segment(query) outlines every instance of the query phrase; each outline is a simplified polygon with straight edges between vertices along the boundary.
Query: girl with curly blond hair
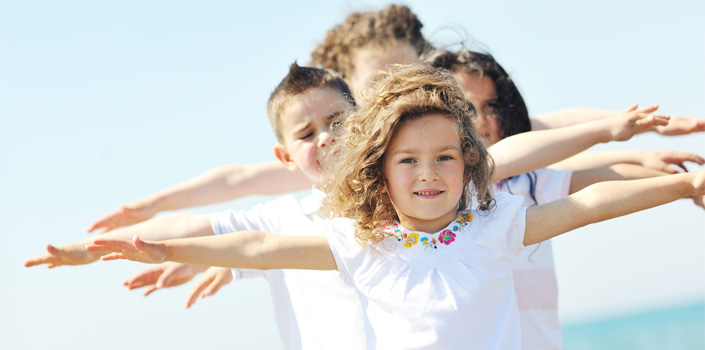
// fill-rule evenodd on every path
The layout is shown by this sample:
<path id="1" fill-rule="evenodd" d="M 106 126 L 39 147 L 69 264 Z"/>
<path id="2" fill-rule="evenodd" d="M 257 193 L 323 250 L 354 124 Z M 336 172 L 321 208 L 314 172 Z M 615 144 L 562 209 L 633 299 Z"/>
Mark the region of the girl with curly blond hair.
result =
<path id="1" fill-rule="evenodd" d="M 280 236 L 258 231 L 245 231 L 226 235 L 153 242 L 142 241 L 136 235 L 132 241 L 98 239 L 86 248 L 90 251 L 110 251 L 102 260 L 127 259 L 150 263 L 173 261 L 203 265 L 260 269 L 295 269 L 338 270 L 344 280 L 355 287 L 363 306 L 367 348 L 382 349 L 521 349 L 521 331 L 512 275 L 512 258 L 528 245 L 537 243 L 579 227 L 666 203 L 690 194 L 705 193 L 705 171 L 672 175 L 643 180 L 599 183 L 558 201 L 529 208 L 522 206 L 523 197 L 500 193 L 492 197 L 488 192 L 492 171 L 491 161 L 472 124 L 474 110 L 449 72 L 422 65 L 397 66 L 377 76 L 360 109 L 346 120 L 332 156 L 339 158 L 328 176 L 329 207 L 332 214 L 341 218 L 321 222 L 321 236 Z"/>

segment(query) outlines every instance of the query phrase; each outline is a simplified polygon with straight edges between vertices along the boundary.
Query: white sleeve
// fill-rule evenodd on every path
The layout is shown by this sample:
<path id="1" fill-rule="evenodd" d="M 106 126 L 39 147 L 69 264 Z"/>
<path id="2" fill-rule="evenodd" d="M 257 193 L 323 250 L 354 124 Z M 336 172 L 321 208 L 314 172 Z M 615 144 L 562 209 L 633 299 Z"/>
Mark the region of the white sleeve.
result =
<path id="1" fill-rule="evenodd" d="M 286 196 L 273 201 L 257 205 L 250 210 L 244 211 L 239 211 L 229 210 L 222 212 L 210 214 L 210 220 L 213 231 L 216 235 L 224 234 L 246 230 L 256 230 L 274 233 L 280 232 L 280 223 L 279 216 L 282 206 L 289 205 L 296 205 L 296 200 L 291 204 L 292 196 Z M 235 280 L 239 279 L 261 277 L 265 275 L 265 271 L 244 269 L 232 269 L 233 277 Z"/>
<path id="2" fill-rule="evenodd" d="M 537 178 L 536 192 L 539 204 L 542 204 L 554 201 L 568 196 L 569 194 L 573 171 L 567 170 L 561 170 L 546 168 L 537 171 Z"/>
<path id="3" fill-rule="evenodd" d="M 523 206 L 524 198 L 518 195 L 512 195 L 505 192 L 498 192 L 495 196 L 495 200 L 496 206 L 492 212 L 488 224 L 490 230 L 499 234 L 503 233 L 506 241 L 506 249 L 512 256 L 518 254 L 525 247 L 523 243 L 524 239 L 526 224 L 526 213 L 527 207 Z"/>
<path id="4" fill-rule="evenodd" d="M 325 234 L 328 240 L 330 248 L 335 260 L 340 276 L 346 284 L 354 285 L 352 275 L 356 261 L 360 258 L 361 248 L 354 240 L 354 224 L 352 220 L 339 218 L 338 219 L 328 220 L 327 224 L 319 226 Z"/>

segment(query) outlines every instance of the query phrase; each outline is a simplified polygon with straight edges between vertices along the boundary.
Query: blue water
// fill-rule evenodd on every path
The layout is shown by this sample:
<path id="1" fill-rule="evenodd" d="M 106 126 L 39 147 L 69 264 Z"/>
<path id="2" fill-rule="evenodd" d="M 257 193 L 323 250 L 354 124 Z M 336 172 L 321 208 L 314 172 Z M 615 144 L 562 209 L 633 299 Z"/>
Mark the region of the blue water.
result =
<path id="1" fill-rule="evenodd" d="M 668 349 L 694 349 L 701 350 L 705 349 L 705 302 L 693 304 L 597 321 L 564 325 L 564 349 L 568 350 L 579 349 Z"/>

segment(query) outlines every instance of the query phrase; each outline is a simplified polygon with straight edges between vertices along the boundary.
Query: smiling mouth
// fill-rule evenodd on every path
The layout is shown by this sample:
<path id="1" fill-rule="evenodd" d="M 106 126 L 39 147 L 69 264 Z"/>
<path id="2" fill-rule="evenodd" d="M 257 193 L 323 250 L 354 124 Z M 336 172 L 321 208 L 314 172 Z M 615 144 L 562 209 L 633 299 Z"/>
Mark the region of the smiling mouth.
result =
<path id="1" fill-rule="evenodd" d="M 425 197 L 435 197 L 445 192 L 443 191 L 417 191 L 419 192 L 414 192 L 415 195 L 417 195 Z"/>

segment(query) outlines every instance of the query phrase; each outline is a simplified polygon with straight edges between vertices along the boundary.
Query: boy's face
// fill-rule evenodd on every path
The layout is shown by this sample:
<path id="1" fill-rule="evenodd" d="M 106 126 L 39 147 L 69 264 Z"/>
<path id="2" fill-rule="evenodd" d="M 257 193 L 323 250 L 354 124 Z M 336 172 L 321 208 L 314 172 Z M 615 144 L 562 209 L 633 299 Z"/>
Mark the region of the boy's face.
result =
<path id="1" fill-rule="evenodd" d="M 359 92 L 365 85 L 370 76 L 382 70 L 386 70 L 391 64 L 404 64 L 413 63 L 418 61 L 418 54 L 415 48 L 411 45 L 407 43 L 400 43 L 387 48 L 379 48 L 375 46 L 366 47 L 355 50 L 352 57 L 355 70 L 346 80 L 356 101 L 362 101 L 359 97 Z"/>
<path id="2" fill-rule="evenodd" d="M 503 132 L 499 123 L 497 95 L 496 87 L 492 79 L 486 76 L 481 77 L 477 74 L 473 74 L 460 71 L 454 74 L 462 88 L 466 96 L 473 104 L 477 110 L 478 116 L 475 122 L 475 126 L 484 144 L 488 147 L 500 141 L 503 137 Z"/>
<path id="3" fill-rule="evenodd" d="M 305 174 L 314 185 L 319 185 L 321 174 L 318 156 L 324 147 L 328 147 L 334 141 L 331 131 L 331 124 L 341 118 L 349 106 L 341 92 L 331 88 L 311 88 L 305 92 L 292 98 L 291 102 L 286 105 L 281 116 L 281 129 L 284 140 L 284 144 L 275 145 L 275 156 L 292 171 L 299 169 Z"/>
<path id="4" fill-rule="evenodd" d="M 455 218 L 458 204 L 463 191 L 464 158 L 461 146 L 457 123 L 446 116 L 439 114 L 428 114 L 400 125 L 384 155 L 384 169 L 385 185 L 383 190 L 387 193 L 403 226 L 409 229 L 431 233 L 442 229 Z"/>

